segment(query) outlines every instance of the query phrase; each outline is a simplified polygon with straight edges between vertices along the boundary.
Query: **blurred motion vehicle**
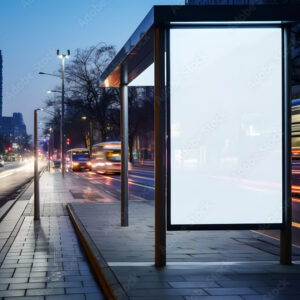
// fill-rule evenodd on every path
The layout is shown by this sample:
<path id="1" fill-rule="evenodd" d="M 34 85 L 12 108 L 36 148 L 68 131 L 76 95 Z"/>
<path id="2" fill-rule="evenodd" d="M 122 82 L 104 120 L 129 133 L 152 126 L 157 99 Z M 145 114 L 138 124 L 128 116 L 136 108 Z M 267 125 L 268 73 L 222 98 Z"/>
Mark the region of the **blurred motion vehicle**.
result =
<path id="1" fill-rule="evenodd" d="M 121 143 L 117 141 L 118 142 L 106 142 L 93 145 L 92 150 L 91 158 L 92 166 L 92 170 L 103 174 L 108 173 L 120 173 L 121 171 Z"/>
<path id="2" fill-rule="evenodd" d="M 53 167 L 56 168 L 60 168 L 61 164 L 61 160 L 57 159 L 53 161 Z"/>
<path id="3" fill-rule="evenodd" d="M 300 148 L 294 148 L 296 149 L 292 149 L 292 154 L 291 155 L 292 159 L 300 159 Z"/>
<path id="4" fill-rule="evenodd" d="M 71 149 L 67 151 L 66 165 L 68 170 L 78 171 L 87 169 L 90 170 L 92 169 L 92 164 L 90 160 L 90 153 L 89 149 L 85 148 L 74 148 L 76 149 Z"/>
<path id="5" fill-rule="evenodd" d="M 0 154 L 0 167 L 4 167 L 4 160 L 2 156 Z"/>

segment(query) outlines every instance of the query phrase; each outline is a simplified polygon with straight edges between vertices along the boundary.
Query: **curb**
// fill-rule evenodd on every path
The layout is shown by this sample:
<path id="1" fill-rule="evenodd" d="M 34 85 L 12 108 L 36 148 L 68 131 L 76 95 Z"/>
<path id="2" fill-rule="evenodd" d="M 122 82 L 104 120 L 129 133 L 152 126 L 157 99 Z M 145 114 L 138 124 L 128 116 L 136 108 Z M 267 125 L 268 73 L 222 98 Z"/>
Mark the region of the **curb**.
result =
<path id="1" fill-rule="evenodd" d="M 90 263 L 90 265 L 94 272 L 106 298 L 110 300 L 125 300 L 129 299 L 129 297 L 120 282 L 119 282 L 111 268 L 109 266 L 96 246 L 78 217 L 72 208 L 72 204 L 68 204 L 67 207 L 68 212 L 76 232 L 79 238 L 87 256 Z"/>

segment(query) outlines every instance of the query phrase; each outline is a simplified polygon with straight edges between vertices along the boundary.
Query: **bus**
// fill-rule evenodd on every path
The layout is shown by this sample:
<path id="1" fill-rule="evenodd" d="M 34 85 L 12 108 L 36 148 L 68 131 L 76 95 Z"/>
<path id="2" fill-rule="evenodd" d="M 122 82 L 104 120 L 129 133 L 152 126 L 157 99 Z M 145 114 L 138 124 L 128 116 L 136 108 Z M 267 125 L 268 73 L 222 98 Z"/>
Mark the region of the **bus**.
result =
<path id="1" fill-rule="evenodd" d="M 89 149 L 85 148 L 75 148 L 67 151 L 67 155 L 66 160 L 67 170 L 79 171 L 84 170 L 90 170 L 92 169 L 92 165 L 90 159 L 90 153 Z"/>
<path id="2" fill-rule="evenodd" d="M 116 141 L 118 142 L 106 142 L 93 145 L 92 150 L 91 160 L 92 164 L 92 170 L 103 174 L 106 173 L 120 173 L 121 171 L 121 142 Z"/>

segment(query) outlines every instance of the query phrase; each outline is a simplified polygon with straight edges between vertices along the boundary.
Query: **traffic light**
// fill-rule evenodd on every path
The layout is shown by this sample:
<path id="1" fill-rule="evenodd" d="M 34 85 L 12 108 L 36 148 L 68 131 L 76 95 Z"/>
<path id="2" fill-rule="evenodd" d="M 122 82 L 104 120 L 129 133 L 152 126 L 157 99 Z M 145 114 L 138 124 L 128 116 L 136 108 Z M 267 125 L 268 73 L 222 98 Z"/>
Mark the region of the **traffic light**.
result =
<path id="1" fill-rule="evenodd" d="M 70 145 L 70 138 L 67 138 L 66 141 L 67 145 Z"/>
<path id="2" fill-rule="evenodd" d="M 8 152 L 11 152 L 12 151 L 12 147 L 10 146 L 8 146 L 7 149 Z"/>

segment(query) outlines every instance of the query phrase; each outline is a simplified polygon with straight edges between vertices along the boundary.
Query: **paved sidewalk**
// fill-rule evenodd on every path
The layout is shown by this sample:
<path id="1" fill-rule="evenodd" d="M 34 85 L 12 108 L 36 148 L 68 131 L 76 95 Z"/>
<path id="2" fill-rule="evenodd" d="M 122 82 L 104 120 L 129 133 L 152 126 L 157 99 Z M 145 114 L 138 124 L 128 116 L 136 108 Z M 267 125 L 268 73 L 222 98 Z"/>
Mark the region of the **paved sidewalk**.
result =
<path id="1" fill-rule="evenodd" d="M 65 299 L 79 300 L 105 299 L 90 268 L 66 210 L 66 203 L 84 201 L 84 199 L 74 199 L 69 189 L 78 183 L 69 175 L 62 181 L 60 173 L 54 171 L 50 174 L 46 172 L 42 176 L 40 180 L 41 217 L 39 221 L 33 221 L 33 207 L 32 186 L 23 194 L 0 224 L 0 299 L 44 299 L 48 300 Z"/>
<path id="2" fill-rule="evenodd" d="M 300 299 L 300 248 L 293 248 L 295 265 L 291 266 L 283 266 L 279 264 L 279 242 L 251 231 L 202 231 L 168 232 L 167 239 L 167 254 L 168 264 L 166 268 L 158 269 L 153 266 L 154 256 L 154 209 L 153 202 L 146 201 L 132 202 L 130 204 L 130 224 L 128 228 L 120 228 L 120 203 L 70 203 L 70 209 L 75 217 L 76 222 L 80 225 L 88 239 L 92 241 L 121 286 L 127 292 L 118 299 L 174 299 L 221 299 L 265 299 Z M 116 280 L 112 279 L 114 285 Z"/>

